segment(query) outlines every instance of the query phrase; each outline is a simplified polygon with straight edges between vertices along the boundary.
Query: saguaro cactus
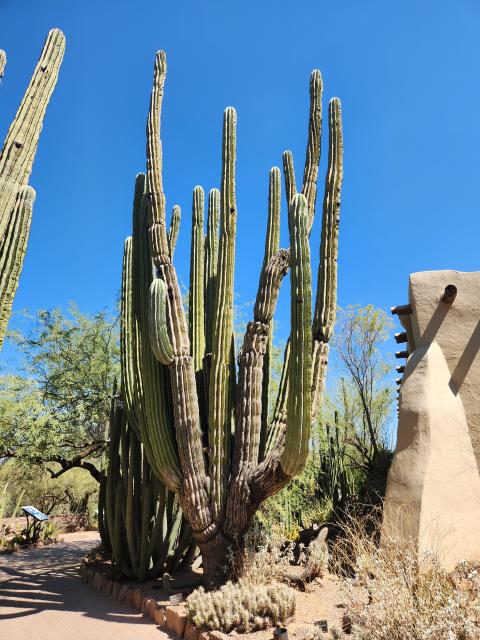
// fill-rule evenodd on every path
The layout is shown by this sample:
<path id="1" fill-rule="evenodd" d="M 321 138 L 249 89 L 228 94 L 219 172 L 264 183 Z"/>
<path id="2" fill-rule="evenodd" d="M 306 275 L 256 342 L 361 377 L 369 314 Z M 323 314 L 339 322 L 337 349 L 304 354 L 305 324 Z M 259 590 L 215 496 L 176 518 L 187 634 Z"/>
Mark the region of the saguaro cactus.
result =
<path id="1" fill-rule="evenodd" d="M 47 106 L 56 83 L 65 48 L 65 39 L 61 30 L 55 29 L 49 33 L 33 75 L 13 122 L 10 127 L 0 154 L 0 349 L 1 349 L 26 250 L 35 196 L 35 191 L 27 185 L 31 172 Z M 0 50 L 0 79 L 3 75 L 6 62 L 5 53 Z"/>
<path id="2" fill-rule="evenodd" d="M 309 238 L 315 211 L 318 169 L 320 157 L 322 80 L 319 70 L 311 75 L 309 133 L 302 189 L 297 194 L 291 152 L 284 155 L 290 249 L 279 249 L 280 209 L 280 171 L 274 167 L 270 174 L 268 220 L 265 253 L 252 321 L 248 324 L 236 369 L 233 334 L 235 239 L 237 216 L 235 184 L 236 146 L 236 111 L 229 106 L 224 113 L 221 189 L 209 194 L 207 232 L 204 237 L 204 196 L 201 187 L 194 188 L 189 319 L 185 313 L 167 230 L 162 175 L 162 148 L 160 138 L 160 116 L 166 72 L 166 53 L 158 52 L 155 62 L 154 79 L 147 125 L 147 175 L 137 177 L 133 237 L 126 240 L 123 277 L 123 378 L 126 413 L 139 425 L 139 433 L 155 474 L 176 494 L 202 553 L 205 583 L 211 588 L 224 581 L 229 547 L 236 548 L 241 562 L 242 540 L 259 505 L 301 471 L 307 457 L 310 427 L 319 403 L 327 364 L 328 344 L 335 321 L 339 210 L 342 175 L 342 141 L 340 101 L 334 97 L 329 106 L 329 156 L 325 190 L 318 284 L 313 319 Z M 272 420 L 268 422 L 268 357 L 273 318 L 281 283 L 290 268 L 291 278 L 291 329 L 279 393 Z"/>

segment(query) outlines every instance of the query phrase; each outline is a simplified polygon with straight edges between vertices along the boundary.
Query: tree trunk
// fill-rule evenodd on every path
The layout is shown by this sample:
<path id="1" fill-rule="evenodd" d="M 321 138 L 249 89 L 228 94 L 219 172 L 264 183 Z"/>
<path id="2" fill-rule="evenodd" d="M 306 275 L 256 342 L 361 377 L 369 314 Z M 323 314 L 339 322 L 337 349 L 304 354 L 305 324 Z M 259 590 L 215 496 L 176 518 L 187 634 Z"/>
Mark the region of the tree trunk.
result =
<path id="1" fill-rule="evenodd" d="M 235 579 L 240 577 L 244 559 L 244 536 L 240 537 L 234 542 L 228 539 L 220 532 L 206 542 L 198 542 L 201 551 L 203 568 L 203 582 L 206 589 L 210 590 L 217 589 L 221 586 L 230 578 Z"/>

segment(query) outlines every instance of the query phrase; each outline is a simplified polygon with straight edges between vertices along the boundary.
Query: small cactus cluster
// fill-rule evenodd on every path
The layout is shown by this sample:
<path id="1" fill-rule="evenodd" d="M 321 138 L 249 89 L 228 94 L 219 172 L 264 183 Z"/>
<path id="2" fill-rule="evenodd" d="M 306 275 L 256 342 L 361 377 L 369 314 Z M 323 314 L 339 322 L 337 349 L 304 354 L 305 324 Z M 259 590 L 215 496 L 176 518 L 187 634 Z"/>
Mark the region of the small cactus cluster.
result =
<path id="1" fill-rule="evenodd" d="M 189 525 L 183 517 L 175 494 L 167 489 L 153 474 L 145 454 L 145 450 L 135 432 L 127 422 L 121 398 L 114 395 L 111 408 L 108 462 L 106 473 L 105 512 L 108 534 L 112 550 L 112 562 L 115 572 L 122 576 L 139 580 L 153 579 L 167 571 L 173 572 L 184 564 L 189 565 L 196 551 Z"/>
<path id="2" fill-rule="evenodd" d="M 28 184 L 44 119 L 45 112 L 56 83 L 65 48 L 65 37 L 59 29 L 53 29 L 48 35 L 39 60 L 29 85 L 15 117 L 9 129 L 3 146 L 0 152 L 0 350 L 2 346 L 21 272 L 29 235 L 35 192 Z M 4 51 L 0 51 L 0 79 L 4 75 L 6 56 Z"/>
<path id="3" fill-rule="evenodd" d="M 312 312 L 312 284 L 309 238 L 315 215 L 322 118 L 322 79 L 319 71 L 312 72 L 310 84 L 310 112 L 306 159 L 301 190 L 297 191 L 292 154 L 286 151 L 283 160 L 288 215 L 290 249 L 280 249 L 281 173 L 275 166 L 270 172 L 267 228 L 264 257 L 252 320 L 248 324 L 240 352 L 236 358 L 233 325 L 235 246 L 237 215 L 235 179 L 237 113 L 229 106 L 224 114 L 220 189 L 211 189 L 206 203 L 203 189 L 197 185 L 193 191 L 189 305 L 187 316 L 173 260 L 181 209 L 175 205 L 169 230 L 166 221 L 166 200 L 163 188 L 160 119 L 166 73 L 166 55 L 160 51 L 155 59 L 154 78 L 147 124 L 147 173 L 137 175 L 133 208 L 133 234 L 125 242 L 122 287 L 122 392 L 128 422 L 140 439 L 154 474 L 176 495 L 202 554 L 205 583 L 210 588 L 225 582 L 224 569 L 231 544 L 238 549 L 259 505 L 301 471 L 307 456 L 311 425 L 320 403 L 336 309 L 338 234 L 343 150 L 340 101 L 334 97 L 329 104 L 329 152 L 324 200 L 317 293 Z M 272 323 L 281 283 L 290 270 L 291 328 L 277 400 L 271 421 L 268 412 Z"/>
<path id="4" fill-rule="evenodd" d="M 296 602 L 294 590 L 287 586 L 276 583 L 268 585 L 255 585 L 241 580 L 236 583 L 228 582 L 216 591 L 206 592 L 202 586 L 194 591 L 186 600 L 186 606 L 187 614 L 197 628 L 205 628 L 229 633 L 234 630 L 241 633 L 248 633 L 263 629 L 269 628 L 284 622 L 295 613 Z"/>

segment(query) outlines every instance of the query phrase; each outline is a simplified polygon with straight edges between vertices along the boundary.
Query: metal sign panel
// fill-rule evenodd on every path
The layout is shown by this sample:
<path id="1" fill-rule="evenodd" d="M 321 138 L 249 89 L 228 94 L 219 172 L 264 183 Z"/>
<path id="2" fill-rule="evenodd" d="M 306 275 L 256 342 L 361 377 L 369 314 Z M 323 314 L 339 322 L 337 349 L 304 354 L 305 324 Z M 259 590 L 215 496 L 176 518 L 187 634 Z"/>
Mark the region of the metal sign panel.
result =
<path id="1" fill-rule="evenodd" d="M 25 513 L 25 514 L 34 518 L 35 520 L 40 521 L 44 521 L 48 520 L 48 515 L 44 514 L 34 507 L 32 506 L 22 506 L 21 508 Z"/>

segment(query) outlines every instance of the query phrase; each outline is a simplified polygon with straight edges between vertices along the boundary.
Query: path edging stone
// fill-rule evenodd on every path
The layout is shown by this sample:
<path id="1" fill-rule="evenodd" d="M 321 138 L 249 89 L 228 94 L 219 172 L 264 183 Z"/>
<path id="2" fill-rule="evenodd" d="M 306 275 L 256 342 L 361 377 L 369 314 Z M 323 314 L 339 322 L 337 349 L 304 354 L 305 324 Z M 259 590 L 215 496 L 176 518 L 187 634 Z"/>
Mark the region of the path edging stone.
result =
<path id="1" fill-rule="evenodd" d="M 167 629 L 178 637 L 187 640 L 225 640 L 229 637 L 219 631 L 199 630 L 188 618 L 184 604 L 174 605 L 163 605 L 157 602 L 153 596 L 144 594 L 140 587 L 133 588 L 116 580 L 112 580 L 100 571 L 94 569 L 85 560 L 80 564 L 79 573 L 82 581 L 92 585 L 99 592 L 127 605 L 133 609 L 141 613 L 157 625 Z"/>

